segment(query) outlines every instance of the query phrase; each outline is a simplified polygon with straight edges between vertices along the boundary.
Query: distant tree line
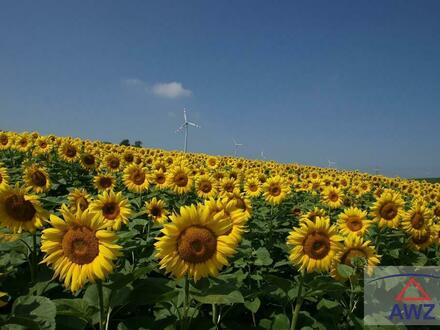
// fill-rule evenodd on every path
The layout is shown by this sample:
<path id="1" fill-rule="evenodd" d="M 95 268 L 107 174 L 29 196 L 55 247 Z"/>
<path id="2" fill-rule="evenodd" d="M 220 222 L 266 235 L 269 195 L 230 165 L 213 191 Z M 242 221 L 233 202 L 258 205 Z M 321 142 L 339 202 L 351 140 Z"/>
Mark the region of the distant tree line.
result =
<path id="1" fill-rule="evenodd" d="M 125 139 L 123 140 L 118 144 L 126 146 L 131 146 L 129 139 Z M 134 142 L 133 146 L 138 147 L 142 147 L 143 142 L 138 140 Z"/>

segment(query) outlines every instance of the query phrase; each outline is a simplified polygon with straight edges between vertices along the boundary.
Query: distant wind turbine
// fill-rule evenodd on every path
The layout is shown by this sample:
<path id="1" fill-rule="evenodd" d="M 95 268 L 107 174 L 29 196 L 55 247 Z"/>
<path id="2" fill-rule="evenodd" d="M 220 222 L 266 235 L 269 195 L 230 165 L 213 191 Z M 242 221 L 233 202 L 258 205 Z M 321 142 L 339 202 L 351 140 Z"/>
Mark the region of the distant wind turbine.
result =
<path id="1" fill-rule="evenodd" d="M 264 150 L 262 150 L 260 154 L 261 158 L 264 160 L 266 160 L 266 156 L 264 154 Z"/>
<path id="2" fill-rule="evenodd" d="M 380 173 L 381 168 L 379 166 L 375 166 L 373 170 L 374 170 L 375 175 L 381 174 Z"/>
<path id="3" fill-rule="evenodd" d="M 233 138 L 232 138 L 234 146 L 234 156 L 237 156 L 238 148 L 244 146 L 243 144 L 239 143 Z"/>
<path id="4" fill-rule="evenodd" d="M 192 126 L 198 128 L 202 127 L 197 124 L 187 120 L 187 115 L 185 107 L 183 110 L 184 116 L 184 122 L 176 131 L 176 133 L 178 133 L 184 130 L 184 150 L 185 154 L 187 151 L 188 133 L 188 126 Z"/>
<path id="5" fill-rule="evenodd" d="M 334 161 L 328 160 L 328 166 L 329 168 L 333 167 L 337 167 L 336 166 L 337 163 Z"/>

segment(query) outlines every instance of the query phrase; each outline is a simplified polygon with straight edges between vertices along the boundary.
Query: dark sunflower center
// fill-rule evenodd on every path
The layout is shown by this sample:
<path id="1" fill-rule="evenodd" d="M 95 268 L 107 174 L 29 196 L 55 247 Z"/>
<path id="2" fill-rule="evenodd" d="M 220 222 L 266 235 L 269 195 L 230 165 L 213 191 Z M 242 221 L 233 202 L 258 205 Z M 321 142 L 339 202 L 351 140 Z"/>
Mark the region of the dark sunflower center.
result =
<path id="1" fill-rule="evenodd" d="M 3 145 L 7 145 L 8 143 L 8 137 L 5 135 L 1 135 L 0 138 L 0 143 Z"/>
<path id="2" fill-rule="evenodd" d="M 330 201 L 334 202 L 338 201 L 339 197 L 339 195 L 338 194 L 334 192 L 330 192 L 328 196 L 328 197 Z"/>
<path id="3" fill-rule="evenodd" d="M 177 241 L 177 249 L 179 254 L 182 259 L 190 263 L 200 263 L 204 262 L 208 260 L 215 254 L 217 247 L 217 241 L 216 237 L 211 230 L 208 229 L 208 228 L 196 226 L 191 226 L 184 230 L 179 237 Z"/>
<path id="4" fill-rule="evenodd" d="M 118 203 L 114 202 L 106 202 L 102 208 L 102 212 L 105 218 L 109 220 L 113 220 L 117 218 L 119 216 L 120 212 L 120 208 Z"/>
<path id="5" fill-rule="evenodd" d="M 254 184 L 250 184 L 249 186 L 249 190 L 253 192 L 257 191 L 258 188 L 257 185 Z"/>
<path id="6" fill-rule="evenodd" d="M 119 159 L 114 157 L 109 160 L 108 164 L 110 168 L 115 169 L 119 167 L 120 163 Z"/>
<path id="7" fill-rule="evenodd" d="M 89 154 L 85 154 L 83 157 L 83 161 L 85 165 L 91 166 L 95 164 L 95 157 L 93 155 Z"/>
<path id="8" fill-rule="evenodd" d="M 347 227 L 352 231 L 358 231 L 363 228 L 362 220 L 357 216 L 350 216 L 347 220 Z"/>
<path id="9" fill-rule="evenodd" d="M 440 206 L 437 206 L 434 210 L 434 215 L 438 217 L 440 217 Z"/>
<path id="10" fill-rule="evenodd" d="M 1 173 L 0 174 L 0 185 L 3 181 L 3 177 Z"/>
<path id="11" fill-rule="evenodd" d="M 422 214 L 418 212 L 414 214 L 411 219 L 411 224 L 414 229 L 420 229 L 424 224 L 424 218 Z"/>
<path id="12" fill-rule="evenodd" d="M 131 154 L 125 154 L 124 156 L 124 160 L 129 163 L 133 162 L 134 158 L 135 157 Z"/>
<path id="13" fill-rule="evenodd" d="M 145 179 L 146 177 L 144 172 L 140 170 L 137 170 L 133 172 L 132 177 L 132 181 L 137 185 L 142 185 L 145 181 Z"/>
<path id="14" fill-rule="evenodd" d="M 186 186 L 188 182 L 188 178 L 186 174 L 184 173 L 177 173 L 174 177 L 174 181 L 176 185 L 180 187 L 184 187 Z"/>
<path id="15" fill-rule="evenodd" d="M 269 194 L 272 196 L 279 196 L 281 193 L 281 188 L 277 185 L 273 185 L 269 187 Z"/>
<path id="16" fill-rule="evenodd" d="M 367 257 L 366 253 L 362 250 L 361 249 L 353 248 L 354 249 L 350 249 L 346 252 L 344 254 L 341 259 L 341 263 L 343 263 L 350 266 L 352 265 L 352 260 L 357 257 L 367 258 L 365 257 Z"/>
<path id="17" fill-rule="evenodd" d="M 89 264 L 98 256 L 99 252 L 99 242 L 96 236 L 94 231 L 87 227 L 77 227 L 75 228 L 70 228 L 65 234 L 62 240 L 62 246 L 64 254 L 70 261 L 79 265 Z"/>
<path id="18" fill-rule="evenodd" d="M 31 175 L 31 177 L 33 184 L 39 187 L 43 187 L 46 185 L 47 181 L 47 179 L 44 173 L 38 170 L 35 170 Z"/>
<path id="19" fill-rule="evenodd" d="M 46 142 L 42 142 L 39 144 L 40 148 L 45 149 L 47 147 L 47 143 Z"/>
<path id="20" fill-rule="evenodd" d="M 379 212 L 382 218 L 389 221 L 390 220 L 394 219 L 398 213 L 397 205 L 395 203 L 391 202 L 387 202 L 381 207 Z"/>
<path id="21" fill-rule="evenodd" d="M 30 201 L 26 201 L 23 196 L 17 195 L 12 195 L 5 200 L 5 209 L 7 214 L 12 218 L 17 221 L 22 222 L 28 222 L 32 220 L 36 213 L 36 210 L 33 205 Z"/>
<path id="22" fill-rule="evenodd" d="M 297 216 L 301 215 L 301 209 L 297 208 L 293 208 L 292 210 L 292 214 L 295 216 Z"/>
<path id="23" fill-rule="evenodd" d="M 76 148 L 72 146 L 67 146 L 66 148 L 65 155 L 72 158 L 76 156 L 77 152 Z"/>
<path id="24" fill-rule="evenodd" d="M 150 212 L 153 217 L 157 217 L 161 216 L 162 212 L 161 208 L 156 206 L 154 206 L 154 208 L 153 206 Z"/>
<path id="25" fill-rule="evenodd" d="M 416 244 L 423 244 L 429 241 L 430 235 L 430 233 L 427 233 L 427 234 L 419 236 L 412 236 L 412 241 Z"/>
<path id="26" fill-rule="evenodd" d="M 303 246 L 305 254 L 314 259 L 321 259 L 325 258 L 328 254 L 330 250 L 330 241 L 328 237 L 325 233 L 314 232 L 309 234 L 308 234 L 303 242 Z"/>
<path id="27" fill-rule="evenodd" d="M 101 187 L 106 188 L 104 189 L 111 187 L 112 183 L 112 179 L 108 177 L 102 177 L 99 182 Z"/>
<path id="28" fill-rule="evenodd" d="M 200 190 L 205 193 L 209 193 L 212 189 L 212 187 L 211 183 L 207 182 L 202 182 L 200 185 Z"/>
<path id="29" fill-rule="evenodd" d="M 156 182 L 160 184 L 163 184 L 165 182 L 166 178 L 164 175 L 157 175 L 156 178 Z"/>

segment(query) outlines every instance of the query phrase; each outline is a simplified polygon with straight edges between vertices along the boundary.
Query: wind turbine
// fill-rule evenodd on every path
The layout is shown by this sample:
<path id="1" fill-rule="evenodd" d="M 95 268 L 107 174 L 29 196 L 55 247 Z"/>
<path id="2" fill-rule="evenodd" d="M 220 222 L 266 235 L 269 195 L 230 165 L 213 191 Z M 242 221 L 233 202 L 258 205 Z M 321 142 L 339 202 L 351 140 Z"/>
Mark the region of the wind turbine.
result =
<path id="1" fill-rule="evenodd" d="M 237 156 L 238 147 L 244 146 L 244 145 L 240 143 L 236 143 L 238 142 L 233 138 L 232 138 L 234 145 L 234 156 Z"/>
<path id="2" fill-rule="evenodd" d="M 192 126 L 198 128 L 202 127 L 197 124 L 187 120 L 187 115 L 185 107 L 183 110 L 184 116 L 184 122 L 176 131 L 176 133 L 181 132 L 183 129 L 184 131 L 184 151 L 186 154 L 187 150 L 188 131 L 188 126 Z"/>
<path id="3" fill-rule="evenodd" d="M 262 150 L 260 154 L 261 158 L 264 160 L 266 160 L 267 159 L 265 155 L 264 154 L 264 150 Z"/>
<path id="4" fill-rule="evenodd" d="M 329 168 L 334 167 L 336 167 L 336 162 L 334 161 L 328 160 L 328 166 Z"/>
<path id="5" fill-rule="evenodd" d="M 380 172 L 381 168 L 379 166 L 375 166 L 373 170 L 374 170 L 375 175 L 378 175 Z"/>

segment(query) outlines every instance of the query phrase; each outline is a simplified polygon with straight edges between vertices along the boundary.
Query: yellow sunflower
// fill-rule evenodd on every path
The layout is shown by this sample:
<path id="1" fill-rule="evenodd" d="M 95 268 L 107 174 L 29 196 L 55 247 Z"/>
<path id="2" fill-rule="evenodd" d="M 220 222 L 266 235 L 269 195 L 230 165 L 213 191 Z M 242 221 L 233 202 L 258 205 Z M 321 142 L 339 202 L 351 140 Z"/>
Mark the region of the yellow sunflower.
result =
<path id="1" fill-rule="evenodd" d="M 145 203 L 147 215 L 152 218 L 154 222 L 161 224 L 165 223 L 167 219 L 168 212 L 166 209 L 166 204 L 163 200 L 159 200 L 155 197 L 149 201 Z"/>
<path id="2" fill-rule="evenodd" d="M 78 160 L 79 154 L 79 148 L 77 142 L 70 139 L 67 139 L 62 143 L 58 149 L 58 153 L 61 159 L 62 159 L 67 162 L 74 162 Z"/>
<path id="3" fill-rule="evenodd" d="M 107 275 L 113 271 L 114 266 L 113 262 L 120 254 L 121 247 L 114 242 L 118 238 L 114 232 L 106 230 L 107 224 L 99 217 L 87 210 L 83 212 L 79 209 L 77 213 L 71 213 L 65 204 L 60 210 L 64 220 L 54 215 L 50 215 L 50 223 L 51 227 L 43 230 L 41 240 L 41 251 L 45 253 L 45 257 L 41 262 L 50 265 L 55 270 L 54 277 L 59 277 L 60 280 L 64 282 L 65 287 L 70 289 L 74 293 L 80 289 L 88 282 L 94 282 L 99 279 L 104 280 Z"/>
<path id="4" fill-rule="evenodd" d="M 211 169 L 216 169 L 218 167 L 219 163 L 218 159 L 216 158 L 218 157 L 211 156 L 207 158 L 206 162 L 206 166 Z"/>
<path id="5" fill-rule="evenodd" d="M 256 178 L 255 178 L 252 177 L 247 179 L 244 185 L 244 190 L 246 194 L 250 197 L 258 197 L 261 193 L 261 188 L 260 181 Z"/>
<path id="6" fill-rule="evenodd" d="M 172 167 L 167 175 L 167 179 L 166 183 L 168 188 L 169 188 L 178 194 L 183 194 L 191 190 L 193 181 L 190 175 L 190 170 L 186 167 L 182 165 L 178 165 Z"/>
<path id="7" fill-rule="evenodd" d="M 83 168 L 87 170 L 89 170 L 93 169 L 97 167 L 97 159 L 95 155 L 93 153 L 89 152 L 82 152 L 80 156 L 80 163 Z"/>
<path id="8" fill-rule="evenodd" d="M 290 191 L 290 187 L 287 183 L 281 176 L 277 175 L 266 180 L 262 187 L 263 195 L 268 203 L 275 205 L 280 204 L 284 199 Z"/>
<path id="9" fill-rule="evenodd" d="M 2 165 L 0 162 L 0 189 L 4 188 L 5 187 L 9 184 L 9 177 L 8 172 L 6 168 L 2 167 Z"/>
<path id="10" fill-rule="evenodd" d="M 85 211 L 88 208 L 90 203 L 92 202 L 92 198 L 91 196 L 85 189 L 81 188 L 75 188 L 70 192 L 68 196 L 69 204 L 69 208 L 74 214 L 79 208 L 81 211 Z"/>
<path id="11" fill-rule="evenodd" d="M 35 193 L 42 193 L 48 191 L 50 188 L 51 184 L 49 176 L 47 171 L 44 167 L 33 164 L 25 168 L 23 175 L 23 179 L 27 187 L 31 187 Z"/>
<path id="12" fill-rule="evenodd" d="M 10 148 L 13 143 L 13 139 L 8 132 L 0 132 L 0 150 L 6 150 Z"/>
<path id="13" fill-rule="evenodd" d="M 158 189 L 162 189 L 166 188 L 167 184 L 167 180 L 166 175 L 162 168 L 158 169 L 160 170 L 156 170 L 152 172 L 149 176 L 149 181 Z"/>
<path id="14" fill-rule="evenodd" d="M 220 196 L 223 197 L 227 197 L 234 194 L 235 192 L 240 191 L 240 188 L 239 181 L 232 177 L 225 177 L 220 180 L 219 184 L 219 188 Z"/>
<path id="15" fill-rule="evenodd" d="M 118 155 L 114 154 L 111 153 L 104 157 L 104 161 L 102 165 L 103 166 L 109 170 L 113 172 L 115 172 L 119 171 L 121 164 L 121 160 Z"/>
<path id="16" fill-rule="evenodd" d="M 352 267 L 352 261 L 356 258 L 363 258 L 366 262 L 366 266 L 370 269 L 369 267 L 377 266 L 380 262 L 380 257 L 377 253 L 374 247 L 370 241 L 363 241 L 362 237 L 354 235 L 349 235 L 344 241 L 344 245 L 341 251 L 337 253 L 332 264 L 331 275 L 337 280 L 348 280 L 344 277 L 338 272 L 337 265 L 340 264 L 344 264 Z"/>
<path id="17" fill-rule="evenodd" d="M 128 190 L 133 192 L 140 193 L 148 189 L 149 183 L 146 168 L 142 168 L 142 167 L 136 164 L 130 164 L 124 169 L 123 176 L 123 181 L 124 185 L 128 188 Z"/>
<path id="18" fill-rule="evenodd" d="M 338 208 L 342 205 L 344 197 L 344 195 L 341 190 L 332 186 L 328 186 L 323 190 L 321 195 L 324 203 L 330 207 L 331 208 Z"/>
<path id="19" fill-rule="evenodd" d="M 432 223 L 433 215 L 432 211 L 421 201 L 415 201 L 413 205 L 410 210 L 404 213 L 401 224 L 402 228 L 409 234 L 415 236 L 422 236 L 426 233 L 427 229 L 431 227 Z"/>
<path id="20" fill-rule="evenodd" d="M 199 176 L 196 180 L 196 185 L 195 183 L 196 191 L 197 195 L 201 198 L 206 199 L 208 199 L 212 197 L 216 197 L 216 196 L 218 192 L 217 187 L 217 185 L 213 178 L 208 175 L 205 175 L 207 174 Z"/>
<path id="21" fill-rule="evenodd" d="M 132 212 L 129 201 L 122 194 L 122 192 L 115 193 L 111 190 L 109 191 L 105 191 L 101 194 L 91 203 L 90 207 L 91 211 L 97 213 L 110 229 L 111 228 L 116 231 L 120 229 L 123 224 L 127 224 L 130 216 Z"/>
<path id="22" fill-rule="evenodd" d="M 223 266 L 227 266 L 228 262 L 227 258 L 231 256 L 235 253 L 236 244 L 224 234 L 231 228 L 231 223 L 225 217 L 215 216 L 211 213 L 209 208 L 199 204 L 200 205 L 182 206 L 179 214 L 170 215 L 171 223 L 165 224 L 162 230 L 163 236 L 159 237 L 155 245 L 161 269 L 165 269 L 167 273 L 171 273 L 177 278 L 181 278 L 186 274 L 195 281 L 208 276 L 216 277 Z"/>
<path id="23" fill-rule="evenodd" d="M 410 235 L 409 239 L 408 244 L 410 248 L 411 249 L 419 251 L 423 251 L 427 249 L 436 241 L 436 236 L 434 235 L 439 234 L 432 231 L 431 228 L 427 228 L 427 229 L 424 234 L 420 235 Z"/>
<path id="24" fill-rule="evenodd" d="M 99 174 L 94 177 L 94 185 L 96 189 L 100 192 L 104 192 L 104 191 L 113 189 L 114 188 L 116 184 L 116 180 L 114 176 L 109 174 Z"/>
<path id="25" fill-rule="evenodd" d="M 44 221 L 47 217 L 47 213 L 41 206 L 37 196 L 28 194 L 29 188 L 20 188 L 18 184 L 14 187 L 5 186 L 0 191 L 0 223 L 11 230 L 15 233 L 21 233 L 23 230 L 31 232 L 35 232 L 36 229 L 42 227 Z"/>
<path id="26" fill-rule="evenodd" d="M 346 209 L 341 213 L 339 215 L 339 221 L 338 226 L 340 230 L 341 234 L 348 236 L 352 234 L 359 236 L 364 236 L 368 230 L 370 226 L 370 222 L 367 218 L 367 212 L 361 210 L 361 209 L 355 207 L 351 207 Z"/>
<path id="27" fill-rule="evenodd" d="M 299 266 L 300 271 L 305 270 L 308 272 L 319 271 L 329 271 L 335 255 L 341 250 L 341 242 L 344 238 L 337 234 L 336 226 L 330 226 L 330 222 L 329 218 L 324 218 L 318 217 L 315 222 L 307 220 L 302 223 L 290 233 L 287 239 L 287 243 L 293 247 L 289 256 L 289 260 L 295 265 Z"/>
<path id="28" fill-rule="evenodd" d="M 391 190 L 388 190 L 383 192 L 373 205 L 371 209 L 371 213 L 374 218 L 373 221 L 378 223 L 379 227 L 383 227 L 396 228 L 399 226 L 401 217 L 403 213 L 404 202 L 402 198 L 399 193 Z"/>
<path id="29" fill-rule="evenodd" d="M 51 150 L 52 146 L 52 145 L 48 140 L 47 138 L 43 137 L 39 137 L 35 142 L 35 147 L 33 151 L 33 155 L 36 156 L 46 154 Z"/>

